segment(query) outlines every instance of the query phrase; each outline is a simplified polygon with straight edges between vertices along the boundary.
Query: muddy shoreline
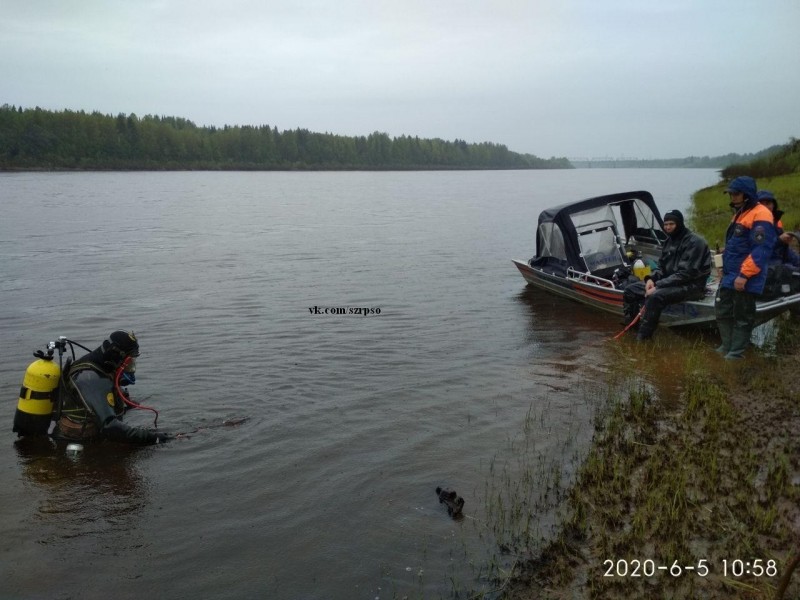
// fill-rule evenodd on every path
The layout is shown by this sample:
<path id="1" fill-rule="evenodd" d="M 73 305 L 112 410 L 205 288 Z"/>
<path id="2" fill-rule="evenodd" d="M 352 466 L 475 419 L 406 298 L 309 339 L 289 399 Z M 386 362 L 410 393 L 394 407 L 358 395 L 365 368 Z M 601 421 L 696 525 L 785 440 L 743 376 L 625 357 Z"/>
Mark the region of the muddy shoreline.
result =
<path id="1" fill-rule="evenodd" d="M 800 552 L 800 316 L 783 319 L 773 348 L 751 349 L 745 361 L 723 361 L 706 342 L 687 350 L 683 366 L 673 376 L 681 388 L 677 398 L 659 398 L 653 387 L 634 383 L 626 396 L 610 404 L 597 426 L 592 449 L 580 468 L 576 483 L 570 490 L 559 531 L 545 549 L 520 561 L 503 594 L 509 600 L 579 598 L 800 598 L 800 568 L 790 575 L 788 566 Z M 642 348 L 626 341 L 619 349 L 635 365 L 658 364 L 659 341 Z"/>

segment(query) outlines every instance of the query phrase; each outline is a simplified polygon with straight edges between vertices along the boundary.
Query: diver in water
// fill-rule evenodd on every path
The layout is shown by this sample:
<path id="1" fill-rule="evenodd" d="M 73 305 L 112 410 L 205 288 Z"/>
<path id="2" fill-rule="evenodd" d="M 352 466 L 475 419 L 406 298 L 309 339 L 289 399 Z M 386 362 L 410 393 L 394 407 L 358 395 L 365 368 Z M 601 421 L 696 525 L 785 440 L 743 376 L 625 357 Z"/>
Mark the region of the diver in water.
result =
<path id="1" fill-rule="evenodd" d="M 161 443 L 171 438 L 168 434 L 150 429 L 130 426 L 123 422 L 123 416 L 130 406 L 134 406 L 121 386 L 133 384 L 135 380 L 135 361 L 139 354 L 139 344 L 133 332 L 119 330 L 114 332 L 99 347 L 73 362 L 67 362 L 61 375 L 59 386 L 60 414 L 52 437 L 68 441 L 83 441 L 101 439 L 144 445 Z"/>

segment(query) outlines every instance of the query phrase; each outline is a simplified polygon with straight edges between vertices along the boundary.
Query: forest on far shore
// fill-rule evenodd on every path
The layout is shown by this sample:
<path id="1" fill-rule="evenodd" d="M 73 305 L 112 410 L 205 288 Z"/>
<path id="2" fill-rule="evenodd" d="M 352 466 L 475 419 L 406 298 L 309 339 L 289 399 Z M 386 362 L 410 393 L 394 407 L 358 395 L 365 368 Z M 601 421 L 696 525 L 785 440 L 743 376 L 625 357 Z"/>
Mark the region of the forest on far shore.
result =
<path id="1" fill-rule="evenodd" d="M 80 111 L 50 111 L 39 108 L 26 109 L 5 104 L 0 107 L 0 170 L 315 170 L 522 169 L 560 169 L 573 167 L 566 158 L 541 159 L 533 155 L 511 152 L 506 146 L 489 142 L 469 143 L 462 140 L 448 141 L 407 136 L 393 137 L 381 132 L 355 137 L 313 132 L 303 129 L 279 131 L 276 127 L 252 126 L 199 127 L 185 118 L 160 116 L 110 115 Z"/>

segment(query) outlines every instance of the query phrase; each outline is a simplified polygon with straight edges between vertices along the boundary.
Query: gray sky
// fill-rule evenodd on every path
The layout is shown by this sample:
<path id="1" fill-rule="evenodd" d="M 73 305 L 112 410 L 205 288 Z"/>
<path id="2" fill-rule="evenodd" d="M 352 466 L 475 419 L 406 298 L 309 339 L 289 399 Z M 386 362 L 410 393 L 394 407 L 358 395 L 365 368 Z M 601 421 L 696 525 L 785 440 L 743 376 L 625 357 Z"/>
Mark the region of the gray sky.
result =
<path id="1" fill-rule="evenodd" d="M 541 156 L 664 158 L 754 152 L 800 135 L 800 0 L 224 0 L 0 0 L 0 102 L 23 107 L 178 116 L 202 125 L 266 125 L 348 135 L 367 135 L 371 132 L 505 144 L 512 150 Z"/>

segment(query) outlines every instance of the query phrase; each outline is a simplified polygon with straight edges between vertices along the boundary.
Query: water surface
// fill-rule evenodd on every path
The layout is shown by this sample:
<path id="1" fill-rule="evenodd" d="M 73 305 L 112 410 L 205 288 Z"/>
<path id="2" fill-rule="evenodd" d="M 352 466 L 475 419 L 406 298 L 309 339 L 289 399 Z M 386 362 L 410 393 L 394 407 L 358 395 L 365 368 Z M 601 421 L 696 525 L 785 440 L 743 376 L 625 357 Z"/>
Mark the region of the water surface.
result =
<path id="1" fill-rule="evenodd" d="M 662 209 L 688 209 L 691 192 L 717 181 L 711 170 L 580 170 L 574 171 L 385 173 L 93 173 L 0 175 L 4 219 L 0 223 L 0 390 L 6 399 L 6 432 L 0 435 L 0 503 L 4 507 L 0 570 L 5 595 L 21 598 L 136 599 L 154 595 L 175 598 L 332 598 L 449 597 L 454 588 L 489 588 L 479 564 L 497 553 L 490 525 L 496 479 L 518 476 L 521 438 L 529 455 L 566 482 L 591 436 L 592 402 L 610 359 L 605 340 L 619 329 L 614 319 L 559 300 L 535 297 L 510 262 L 532 256 L 537 213 L 548 206 L 603 193 L 643 189 L 651 191 Z M 93 348 L 118 327 L 136 330 L 142 348 L 133 395 L 160 409 L 159 426 L 174 431 L 201 431 L 163 447 L 142 449 L 91 446 L 75 461 L 60 449 L 16 444 L 10 427 L 19 387 L 32 351 L 61 335 Z M 439 485 L 452 487 L 466 499 L 464 521 L 451 520 L 433 491 Z M 379 308 L 380 315 L 316 314 L 315 309 Z M 550 508 L 536 515 L 534 527 L 546 535 L 555 518 Z M 130 415 L 134 424 L 153 425 L 150 413 Z M 233 416 L 249 419 L 236 427 L 219 426 Z"/>

